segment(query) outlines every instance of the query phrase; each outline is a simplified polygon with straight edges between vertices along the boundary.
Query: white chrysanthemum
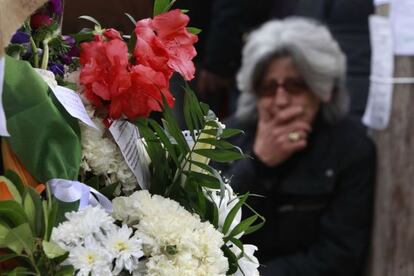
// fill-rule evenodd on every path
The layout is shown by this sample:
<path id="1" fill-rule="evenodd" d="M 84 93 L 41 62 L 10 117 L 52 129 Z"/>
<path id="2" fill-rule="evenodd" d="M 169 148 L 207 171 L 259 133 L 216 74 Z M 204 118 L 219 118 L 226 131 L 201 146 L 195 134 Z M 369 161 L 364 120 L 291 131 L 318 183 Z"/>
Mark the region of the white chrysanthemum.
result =
<path id="1" fill-rule="evenodd" d="M 92 235 L 100 237 L 106 232 L 108 232 L 114 229 L 114 219 L 109 215 L 100 206 L 93 207 L 88 205 L 85 209 L 75 212 L 66 213 L 67 221 L 63 222 L 53 229 L 51 237 L 51 240 L 58 244 L 59 246 L 68 251 L 73 248 L 83 243 L 85 239 Z"/>
<path id="2" fill-rule="evenodd" d="M 85 171 L 92 171 L 93 174 L 98 175 L 103 175 L 108 177 L 108 185 L 117 182 L 121 183 L 123 192 L 127 193 L 133 191 L 137 186 L 137 181 L 124 159 L 119 148 L 113 140 L 109 137 L 105 137 L 105 133 L 106 129 L 101 120 L 94 116 L 94 110 L 92 106 L 88 104 L 85 104 L 86 109 L 95 124 L 99 129 L 92 128 L 84 124 L 80 124 L 81 132 L 82 157 L 81 168 Z"/>
<path id="3" fill-rule="evenodd" d="M 258 269 L 259 265 L 260 265 L 258 260 L 254 255 L 255 251 L 259 250 L 256 246 L 248 244 L 245 244 L 243 247 L 244 251 L 244 255 L 238 260 L 239 269 L 237 271 L 234 275 L 235 276 L 243 276 L 248 275 L 255 276 L 259 276 L 259 272 Z M 234 245 L 230 248 L 236 256 L 238 256 L 243 253 L 242 252 L 239 247 L 238 247 Z"/>
<path id="4" fill-rule="evenodd" d="M 219 218 L 218 219 L 218 227 L 221 232 L 223 228 L 224 223 L 228 215 L 232 209 L 239 201 L 239 199 L 229 184 L 228 185 L 226 182 L 224 192 L 221 198 L 221 190 L 206 189 L 206 194 L 207 198 L 213 202 L 217 206 Z M 233 220 L 231 224 L 227 233 L 222 233 L 225 235 L 229 234 L 241 221 L 242 216 L 242 212 L 240 208 Z M 242 235 L 238 235 L 236 238 L 240 237 Z"/>
<path id="5" fill-rule="evenodd" d="M 221 250 L 223 243 L 223 235 L 219 232 L 208 222 L 201 222 L 198 216 L 187 211 L 175 201 L 156 195 L 151 196 L 148 191 L 139 191 L 128 197 L 115 198 L 113 202 L 114 211 L 113 216 L 129 224 L 135 224 L 136 229 L 135 236 L 142 240 L 144 252 L 149 259 L 147 263 L 147 267 L 149 275 L 225 275 L 228 269 L 228 263 Z"/>
<path id="6" fill-rule="evenodd" d="M 139 259 L 144 255 L 142 249 L 142 245 L 141 241 L 134 237 L 131 237 L 133 232 L 127 225 L 123 225 L 122 228 L 117 229 L 109 234 L 107 239 L 104 243 L 106 247 L 116 259 L 115 264 L 113 271 L 114 274 L 118 274 L 124 269 L 131 273 L 138 268 Z"/>
<path id="7" fill-rule="evenodd" d="M 83 276 L 95 275 L 98 276 L 112 275 L 110 268 L 112 260 L 113 259 L 111 255 L 106 249 L 101 246 L 92 238 L 85 239 L 85 246 L 78 246 L 72 249 L 69 254 L 68 261 L 74 268 L 77 272 L 76 275 Z"/>

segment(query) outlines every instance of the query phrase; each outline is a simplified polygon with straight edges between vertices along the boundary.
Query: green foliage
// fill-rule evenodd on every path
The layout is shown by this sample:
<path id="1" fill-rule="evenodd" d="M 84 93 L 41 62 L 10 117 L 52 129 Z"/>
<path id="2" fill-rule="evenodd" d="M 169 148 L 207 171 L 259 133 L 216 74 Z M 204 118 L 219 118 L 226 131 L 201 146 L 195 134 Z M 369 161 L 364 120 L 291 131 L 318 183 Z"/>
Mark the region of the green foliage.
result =
<path id="1" fill-rule="evenodd" d="M 198 214 L 203 221 L 208 221 L 218 228 L 219 214 L 218 208 L 209 195 L 213 190 L 224 197 L 225 184 L 219 172 L 209 165 L 209 161 L 220 162 L 232 162 L 246 157 L 240 149 L 226 140 L 237 135 L 243 134 L 243 131 L 235 129 L 224 129 L 216 117 L 205 104 L 199 102 L 193 91 L 186 85 L 183 111 L 186 126 L 194 143 L 189 146 L 173 115 L 172 111 L 164 99 L 164 109 L 161 124 L 151 119 L 139 119 L 137 122 L 141 135 L 145 139 L 147 152 L 151 160 L 150 172 L 151 176 L 150 192 L 168 197 L 178 202 L 192 213 Z M 239 247 L 243 253 L 243 243 L 236 237 L 242 234 L 250 233 L 260 228 L 264 222 L 264 218 L 252 210 L 254 214 L 234 225 L 233 221 L 240 210 L 246 203 L 249 193 L 240 197 L 227 216 L 221 230 L 225 237 L 224 240 L 225 244 L 222 249 L 229 262 L 229 274 L 236 272 L 238 267 L 238 257 L 229 249 L 229 244 Z"/>
<path id="2" fill-rule="evenodd" d="M 171 9 L 172 5 L 174 4 L 176 0 L 155 0 L 154 4 L 153 15 L 156 16 L 162 13 L 164 13 Z"/>
<path id="3" fill-rule="evenodd" d="M 59 209 L 60 202 L 53 200 L 49 191 L 48 200 L 43 200 L 39 194 L 32 188 L 23 185 L 19 177 L 13 172 L 9 171 L 5 173 L 11 178 L 9 179 L 4 176 L 0 176 L 0 181 L 6 184 L 14 199 L 6 201 L 0 201 L 0 248 L 5 254 L 0 257 L 0 263 L 6 261 L 13 259 L 18 259 L 21 266 L 9 272 L 5 275 L 73 275 L 73 267 L 63 267 L 58 269 L 58 264 L 62 263 L 67 257 L 67 253 L 49 240 L 52 228 L 56 226 L 57 220 L 66 209 Z"/>

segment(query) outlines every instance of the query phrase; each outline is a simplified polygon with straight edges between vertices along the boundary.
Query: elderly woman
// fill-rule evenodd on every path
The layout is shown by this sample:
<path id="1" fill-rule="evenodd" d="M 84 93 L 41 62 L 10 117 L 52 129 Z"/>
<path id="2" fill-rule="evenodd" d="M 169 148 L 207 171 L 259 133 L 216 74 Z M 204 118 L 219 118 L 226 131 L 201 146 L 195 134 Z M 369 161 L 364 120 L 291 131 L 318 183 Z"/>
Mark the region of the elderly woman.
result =
<path id="1" fill-rule="evenodd" d="M 369 243 L 372 198 L 375 170 L 375 149 L 372 142 L 366 135 L 363 127 L 346 116 L 347 106 L 347 94 L 344 87 L 345 57 L 326 27 L 308 19 L 293 18 L 282 21 L 270 21 L 251 34 L 244 48 L 242 66 L 238 75 L 238 86 L 242 92 L 235 117 L 228 122 L 228 126 L 242 128 L 247 133 L 235 142 L 254 158 L 234 162 L 225 172 L 231 178 L 234 189 L 240 193 L 249 191 L 265 197 L 254 197 L 251 205 L 266 218 L 266 225 L 245 242 L 254 243 L 259 247 L 259 259 L 263 265 L 260 274 L 279 276 L 352 276 L 361 275 Z"/>

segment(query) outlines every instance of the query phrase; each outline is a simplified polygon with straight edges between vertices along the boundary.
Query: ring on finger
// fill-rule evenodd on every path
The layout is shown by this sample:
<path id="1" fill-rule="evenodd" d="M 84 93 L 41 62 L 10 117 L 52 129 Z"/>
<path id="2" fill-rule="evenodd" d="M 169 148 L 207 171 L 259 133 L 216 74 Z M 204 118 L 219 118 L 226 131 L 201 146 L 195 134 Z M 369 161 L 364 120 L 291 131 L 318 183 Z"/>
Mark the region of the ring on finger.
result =
<path id="1" fill-rule="evenodd" d="M 288 135 L 288 138 L 290 142 L 296 142 L 300 140 L 300 134 L 298 132 L 292 131 L 294 132 L 290 132 Z"/>

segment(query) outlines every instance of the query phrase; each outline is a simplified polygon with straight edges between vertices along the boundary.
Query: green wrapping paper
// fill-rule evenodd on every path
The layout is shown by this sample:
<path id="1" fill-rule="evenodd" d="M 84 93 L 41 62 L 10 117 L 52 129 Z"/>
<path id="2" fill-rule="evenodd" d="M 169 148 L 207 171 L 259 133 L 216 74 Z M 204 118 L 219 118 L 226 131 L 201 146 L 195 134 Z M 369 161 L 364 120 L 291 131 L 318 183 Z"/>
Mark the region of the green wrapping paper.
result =
<path id="1" fill-rule="evenodd" d="M 54 178 L 59 178 L 73 180 L 77 180 L 80 164 L 81 154 L 80 131 L 78 121 L 67 113 L 57 100 L 48 86 L 27 62 L 16 60 L 10 57 L 6 57 L 5 79 L 3 89 L 3 100 L 8 129 L 11 137 L 7 138 L 14 152 L 34 178 L 43 183 Z"/>

